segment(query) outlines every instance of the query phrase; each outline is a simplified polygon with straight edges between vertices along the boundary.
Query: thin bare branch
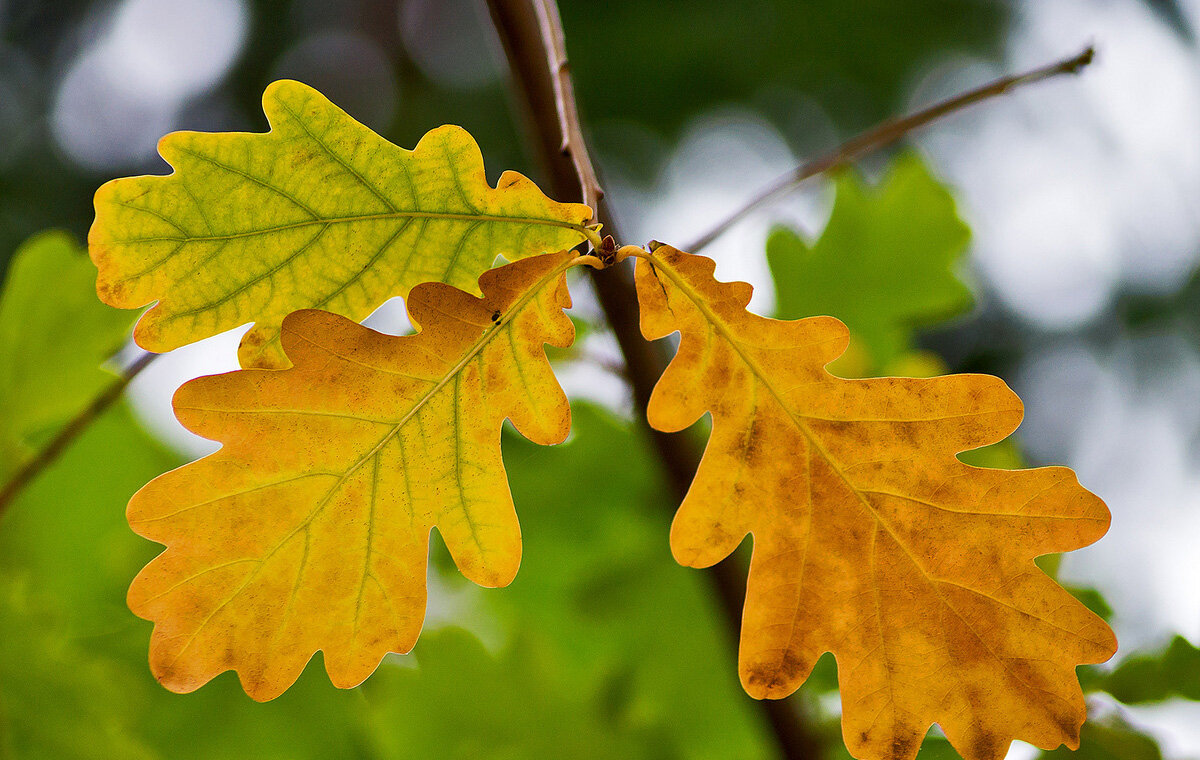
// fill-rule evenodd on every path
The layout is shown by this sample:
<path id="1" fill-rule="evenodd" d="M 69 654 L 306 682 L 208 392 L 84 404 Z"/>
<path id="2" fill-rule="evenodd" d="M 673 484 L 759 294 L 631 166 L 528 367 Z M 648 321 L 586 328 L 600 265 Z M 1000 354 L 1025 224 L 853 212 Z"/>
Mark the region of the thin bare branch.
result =
<path id="1" fill-rule="evenodd" d="M 751 200 L 681 250 L 698 252 L 755 210 L 779 198 L 809 178 L 853 162 L 863 156 L 897 141 L 912 131 L 969 106 L 1007 93 L 1019 87 L 1061 75 L 1078 73 L 1093 61 L 1096 50 L 1091 45 L 1079 54 L 1020 74 L 1002 77 L 978 88 L 959 94 L 913 114 L 888 120 L 852 138 L 828 153 L 807 162 L 770 183 L 753 196 Z"/>
<path id="2" fill-rule="evenodd" d="M 605 193 L 600 185 L 585 141 L 583 137 L 565 45 L 565 40 L 557 3 L 552 0 L 534 0 L 532 4 L 536 14 L 553 86 L 559 126 L 562 138 L 560 150 L 571 158 L 582 190 L 583 202 L 598 212 L 599 202 Z"/>
<path id="3" fill-rule="evenodd" d="M 0 518 L 19 493 L 62 454 L 72 442 L 76 439 L 111 406 L 119 399 L 131 381 L 160 354 L 146 353 L 128 367 L 124 373 L 112 382 L 52 438 L 48 444 L 18 470 L 0 490 Z"/>

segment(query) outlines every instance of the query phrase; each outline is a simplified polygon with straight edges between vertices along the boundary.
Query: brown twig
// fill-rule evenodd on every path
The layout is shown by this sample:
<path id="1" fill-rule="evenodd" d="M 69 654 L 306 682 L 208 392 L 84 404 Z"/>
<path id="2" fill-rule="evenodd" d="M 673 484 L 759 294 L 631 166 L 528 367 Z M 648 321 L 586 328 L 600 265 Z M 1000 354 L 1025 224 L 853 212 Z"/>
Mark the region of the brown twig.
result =
<path id="1" fill-rule="evenodd" d="M 131 381 L 160 354 L 146 353 L 128 367 L 122 375 L 113 381 L 86 407 L 67 423 L 34 457 L 24 464 L 0 490 L 0 516 L 26 485 L 59 457 L 74 440 L 119 399 Z"/>
<path id="2" fill-rule="evenodd" d="M 594 209 L 598 208 L 604 192 L 599 182 L 582 134 L 565 45 L 565 40 L 557 3 L 552 0 L 533 0 L 532 5 L 536 15 L 551 77 L 561 140 L 560 151 L 571 158 L 582 192 L 582 202 Z"/>
<path id="3" fill-rule="evenodd" d="M 783 175 L 762 189 L 749 201 L 701 236 L 681 249 L 695 253 L 707 246 L 731 227 L 755 210 L 785 194 L 807 179 L 855 161 L 864 155 L 893 143 L 912 131 L 969 106 L 1009 92 L 1016 88 L 1064 74 L 1076 74 L 1093 61 L 1095 53 L 1093 46 L 1089 46 L 1077 55 L 1019 74 L 1002 77 L 978 88 L 959 94 L 913 114 L 888 120 L 852 138 L 828 153 L 810 161 Z"/>
<path id="4" fill-rule="evenodd" d="M 544 30 L 534 6 L 541 0 L 488 0 L 489 9 L 507 53 L 515 85 L 519 91 L 526 123 L 536 148 L 535 156 L 544 166 L 554 194 L 560 200 L 582 200 L 584 192 L 573 159 L 562 150 L 563 132 L 554 80 L 561 75 L 547 66 L 547 56 L 541 55 Z M 591 270 L 599 301 L 621 350 L 637 408 L 644 411 L 654 384 L 669 360 L 661 347 L 642 339 L 634 305 L 637 300 L 628 266 L 615 266 L 601 273 Z M 683 438 L 648 430 L 672 483 L 680 496 L 685 493 L 699 460 L 699 452 Z M 567 130 L 568 151 L 587 151 L 585 142 L 571 143 L 571 134 L 580 134 L 577 129 Z M 616 234 L 602 201 L 598 213 Z M 566 118 L 579 120 L 569 110 Z"/>
<path id="5" fill-rule="evenodd" d="M 571 92 L 568 71 L 553 62 L 565 59 L 553 51 L 543 56 L 541 51 L 560 46 L 563 36 L 557 10 L 545 11 L 554 5 L 550 0 L 487 0 L 509 60 L 515 84 L 520 90 L 539 159 L 545 164 L 555 197 L 561 200 L 582 200 L 588 196 L 588 183 L 596 183 L 574 103 L 555 96 L 562 92 Z M 666 472 L 677 504 L 690 486 L 700 459 L 700 450 L 688 436 L 666 434 L 647 427 L 644 414 L 651 391 L 669 360 L 661 343 L 650 343 L 642 338 L 637 320 L 636 295 L 628 265 L 619 265 L 591 275 L 602 308 L 621 349 L 633 393 L 640 425 L 645 429 Z M 804 721 L 794 701 L 764 700 L 758 704 L 777 740 L 782 756 L 791 760 L 815 760 L 823 756 L 821 741 Z M 711 576 L 734 641 L 738 638 L 744 595 L 744 570 L 731 559 L 714 566 Z M 597 212 L 615 238 L 620 238 L 602 202 Z"/>

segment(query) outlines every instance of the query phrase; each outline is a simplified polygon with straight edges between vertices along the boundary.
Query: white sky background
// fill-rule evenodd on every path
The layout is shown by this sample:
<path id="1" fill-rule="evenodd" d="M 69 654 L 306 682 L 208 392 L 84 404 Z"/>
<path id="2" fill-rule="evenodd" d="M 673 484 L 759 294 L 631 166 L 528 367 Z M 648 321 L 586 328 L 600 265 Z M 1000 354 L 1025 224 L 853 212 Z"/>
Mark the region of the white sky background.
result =
<path id="1" fill-rule="evenodd" d="M 1123 653 L 1160 644 L 1176 631 L 1200 641 L 1200 456 L 1192 444 L 1200 430 L 1200 362 L 1195 344 L 1174 335 L 1150 335 L 1099 347 L 1078 336 L 1110 306 L 1118 288 L 1170 293 L 1190 275 L 1200 255 L 1200 53 L 1137 0 L 1028 0 L 1017 4 L 1018 21 L 1000 70 L 964 58 L 935 61 L 911 83 L 913 108 L 1006 72 L 1029 68 L 1096 43 L 1099 57 L 1083 76 L 1060 78 L 954 116 L 920 135 L 918 143 L 958 194 L 975 235 L 971 266 L 986 292 L 1041 341 L 1011 382 L 1027 402 L 1021 441 L 1038 461 L 1068 464 L 1113 509 L 1113 529 L 1098 545 L 1067 556 L 1062 573 L 1072 583 L 1098 586 L 1113 604 Z M 244 45 L 248 16 L 243 0 L 126 0 L 98 24 L 65 70 L 53 106 L 52 129 L 60 150 L 87 167 L 113 172 L 153 160 L 155 141 L 222 80 Z M 609 169 L 608 190 L 631 243 L 657 239 L 683 245 L 776 176 L 801 161 L 774 127 L 753 112 L 725 107 L 695 119 L 647 188 Z M 277 74 L 311 80 L 374 126 L 384 126 L 404 101 L 380 50 L 363 35 L 339 32 L 311 35 L 282 56 Z M 816 182 L 730 231 L 704 252 L 717 260 L 720 279 L 744 279 L 756 285 L 754 308 L 768 313 L 774 302 L 762 246 L 770 224 L 783 221 L 815 235 L 828 217 L 828 186 Z M 181 430 L 170 412 L 169 397 L 186 378 L 236 369 L 235 345 L 244 328 L 176 351 L 155 363 L 133 384 L 131 394 L 140 416 L 170 443 L 195 456 L 214 447 Z M 398 22 L 416 63 L 432 78 L 465 90 L 495 81 L 503 67 L 462 54 L 445 55 L 433 29 L 462 27 L 465 2 L 412 1 Z M 1200 705 L 1179 703 L 1132 711 L 1135 721 L 1155 725 L 1170 757 L 1200 757 Z M 586 362 L 563 373 L 568 390 L 626 410 L 628 394 L 611 375 Z M 333 52 L 354 59 L 363 76 L 321 79 L 321 60 Z M 391 333 L 404 328 L 402 304 L 390 303 L 372 324 Z M 585 343 L 585 354 L 614 359 L 612 341 L 601 334 Z M 806 127 L 818 135 L 832 130 L 801 97 Z M 1200 36 L 1200 0 L 1187 0 L 1183 10 Z M 321 21 L 321 2 L 305 2 L 297 13 Z M 587 288 L 575 287 L 576 302 L 593 309 Z"/>

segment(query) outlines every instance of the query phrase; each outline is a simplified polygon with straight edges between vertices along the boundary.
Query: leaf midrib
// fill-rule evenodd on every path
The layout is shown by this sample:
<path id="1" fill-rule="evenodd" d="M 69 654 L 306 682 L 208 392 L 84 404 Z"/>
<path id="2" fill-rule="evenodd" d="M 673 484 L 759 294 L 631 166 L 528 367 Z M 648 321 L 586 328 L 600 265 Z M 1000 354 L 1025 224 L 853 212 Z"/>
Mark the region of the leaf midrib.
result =
<path id="1" fill-rule="evenodd" d="M 449 212 L 400 210 L 370 214 L 318 217 L 276 226 L 223 234 L 202 234 L 183 236 L 165 236 L 112 239 L 104 242 L 121 245 L 161 242 L 176 242 L 183 243 L 230 240 L 262 236 L 318 225 L 328 226 L 370 221 L 406 219 L 428 219 L 473 222 L 540 225 L 573 230 L 586 237 L 587 225 L 562 220 L 540 217 L 522 217 L 509 215 Z"/>
<path id="2" fill-rule="evenodd" d="M 585 257 L 579 256 L 568 260 L 537 281 L 534 286 L 526 290 L 510 308 L 502 314 L 498 320 L 488 327 L 470 348 L 462 354 L 459 360 L 437 383 L 415 402 L 413 406 L 371 450 L 347 469 L 345 476 L 330 489 L 331 493 L 337 490 L 353 472 L 381 450 L 424 406 L 458 375 L 475 356 L 501 331 L 507 328 L 529 303 L 547 284 L 572 267 L 582 264 Z"/>

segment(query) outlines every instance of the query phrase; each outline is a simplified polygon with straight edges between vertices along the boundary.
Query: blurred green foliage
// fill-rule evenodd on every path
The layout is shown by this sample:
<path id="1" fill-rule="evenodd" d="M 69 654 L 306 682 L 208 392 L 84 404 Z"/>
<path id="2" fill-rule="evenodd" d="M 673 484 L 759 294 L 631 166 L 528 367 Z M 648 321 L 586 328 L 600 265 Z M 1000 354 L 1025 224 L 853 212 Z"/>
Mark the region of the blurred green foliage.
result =
<path id="1" fill-rule="evenodd" d="M 1082 728 L 1079 749 L 1074 751 L 1062 747 L 1042 754 L 1039 760 L 1061 760 L 1065 758 L 1076 758 L 1076 760 L 1161 760 L 1161 752 L 1154 740 L 1117 716 L 1088 721 Z"/>
<path id="2" fill-rule="evenodd" d="M 1200 702 L 1200 650 L 1181 636 L 1176 636 L 1162 651 L 1155 653 L 1139 653 L 1127 658 L 1111 673 L 1099 680 L 1098 686 L 1126 704 L 1135 704 L 1159 702 L 1176 696 Z"/>
<path id="3" fill-rule="evenodd" d="M 663 759 L 683 757 L 661 731 L 632 723 L 610 704 L 611 696 L 602 689 L 584 688 L 576 681 L 577 669 L 551 659 L 553 654 L 562 654 L 521 635 L 494 656 L 473 634 L 452 627 L 424 635 L 416 651 L 417 668 L 386 667 L 363 686 L 372 733 L 378 743 L 380 757 L 422 760 L 435 757 L 450 760 L 499 760 L 562 757 L 584 760 Z"/>
<path id="4" fill-rule="evenodd" d="M 573 406 L 572 437 L 567 445 L 544 450 L 512 434 L 504 440 L 505 461 L 521 520 L 524 548 L 521 572 L 510 587 L 486 594 L 486 602 L 511 626 L 540 631 L 561 661 L 573 662 L 578 683 L 609 693 L 610 709 L 640 731 L 663 735 L 682 758 L 764 758 L 773 756 L 762 719 L 738 684 L 733 637 L 709 585 L 712 575 L 676 565 L 667 542 L 669 520 L 675 508 L 648 443 L 637 430 L 592 405 Z"/>
<path id="5" fill-rule="evenodd" d="M 131 683 L 120 664 L 82 648 L 64 628 L 64 612 L 42 594 L 33 592 L 31 579 L 0 576 L 0 758 L 46 757 L 73 760 L 123 758 L 138 760 L 155 756 L 134 735 L 132 727 L 136 720 L 137 704 L 129 701 Z"/>
<path id="6" fill-rule="evenodd" d="M 905 154 L 896 159 L 876 187 L 868 187 L 852 170 L 840 172 L 835 182 L 836 194 L 831 216 L 820 238 L 811 244 L 787 228 L 776 228 L 767 240 L 767 257 L 775 283 L 778 317 L 788 319 L 831 314 L 846 323 L 869 357 L 864 374 L 879 374 L 911 349 L 916 328 L 957 316 L 968 310 L 973 302 L 971 291 L 959 276 L 971 231 L 957 214 L 954 198 L 915 154 Z"/>
<path id="7" fill-rule="evenodd" d="M 899 101 L 911 71 L 949 53 L 969 51 L 987 57 L 997 57 L 1007 14 L 1004 4 L 982 0 L 863 0 L 851 3 L 822 0 L 687 0 L 649 4 L 632 0 L 612 0 L 602 3 L 572 0 L 560 4 L 577 88 L 586 119 L 625 117 L 671 134 L 695 114 L 723 102 L 747 102 L 774 89 L 805 93 L 823 105 L 837 123 L 855 130 L 890 115 L 904 104 Z"/>
<path id="8" fill-rule="evenodd" d="M 71 417 L 115 377 L 98 367 L 123 345 L 137 313 L 109 308 L 98 301 L 94 292 L 96 270 L 81 247 L 63 232 L 47 232 L 31 238 L 16 252 L 0 292 L 0 482 L 33 450 L 45 433 Z"/>

